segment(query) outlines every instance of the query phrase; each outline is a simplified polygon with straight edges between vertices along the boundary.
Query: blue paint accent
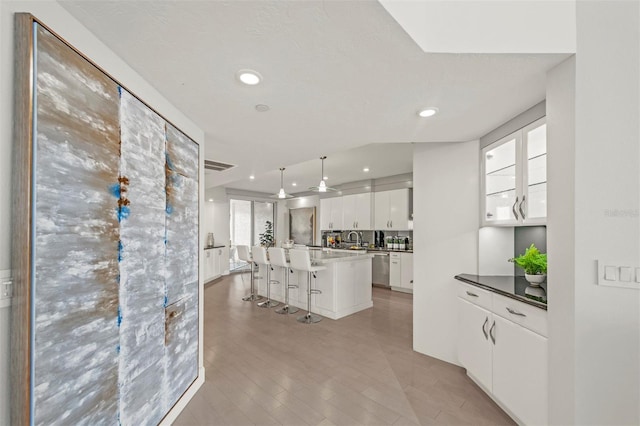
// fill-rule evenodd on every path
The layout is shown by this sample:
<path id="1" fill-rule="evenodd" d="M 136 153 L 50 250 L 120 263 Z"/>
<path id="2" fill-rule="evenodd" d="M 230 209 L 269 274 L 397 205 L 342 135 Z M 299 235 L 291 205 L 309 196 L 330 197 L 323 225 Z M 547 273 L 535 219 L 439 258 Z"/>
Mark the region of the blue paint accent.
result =
<path id="1" fill-rule="evenodd" d="M 118 306 L 117 324 L 118 327 L 120 327 L 122 322 L 122 317 L 121 308 L 122 307 Z"/>
<path id="2" fill-rule="evenodd" d="M 166 308 L 168 305 L 168 297 L 165 293 L 164 300 L 164 307 Z"/>
<path id="3" fill-rule="evenodd" d="M 121 187 L 119 183 L 117 183 L 109 186 L 109 190 L 112 195 L 117 198 L 120 198 L 121 194 Z"/>
<path id="4" fill-rule="evenodd" d="M 116 350 L 117 353 L 119 354 L 121 350 L 121 346 L 119 345 L 117 345 Z"/>
<path id="5" fill-rule="evenodd" d="M 166 212 L 169 216 L 170 215 L 173 213 L 173 207 L 169 204 L 167 204 L 166 207 Z"/>
<path id="6" fill-rule="evenodd" d="M 118 244 L 118 262 L 121 262 L 122 260 L 123 246 L 121 241 L 119 239 Z M 119 281 L 119 274 L 118 276 L 118 283 Z"/>
<path id="7" fill-rule="evenodd" d="M 123 206 L 118 208 L 118 222 L 122 222 L 122 220 L 127 219 L 130 215 L 130 208 L 127 206 Z"/>
<path id="8" fill-rule="evenodd" d="M 175 170 L 174 164 L 172 162 L 168 153 L 165 153 L 166 161 L 166 163 L 170 170 Z M 165 138 L 166 140 L 166 135 Z"/>
<path id="9" fill-rule="evenodd" d="M 119 84 L 117 87 L 117 88 L 119 96 L 119 98 L 122 98 L 122 88 Z"/>

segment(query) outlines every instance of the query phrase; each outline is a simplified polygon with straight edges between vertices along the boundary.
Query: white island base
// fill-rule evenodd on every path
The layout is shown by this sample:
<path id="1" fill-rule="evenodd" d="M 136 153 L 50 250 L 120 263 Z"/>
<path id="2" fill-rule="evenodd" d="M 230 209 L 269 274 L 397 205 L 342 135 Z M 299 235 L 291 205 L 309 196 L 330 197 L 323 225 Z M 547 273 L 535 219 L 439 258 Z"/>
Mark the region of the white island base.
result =
<path id="1" fill-rule="evenodd" d="M 336 320 L 373 306 L 372 297 L 372 267 L 371 263 L 373 255 L 361 253 L 340 253 L 310 250 L 311 261 L 328 269 L 316 272 L 317 279 L 312 279 L 312 288 L 321 290 L 322 294 L 313 294 L 311 298 L 311 311 L 324 317 Z M 306 312 L 307 306 L 307 272 L 295 271 L 290 275 L 290 284 L 297 284 L 299 288 L 289 289 L 289 304 L 300 308 L 300 313 Z M 284 302 L 284 280 L 283 276 L 284 268 L 275 267 L 271 274 L 271 279 L 280 281 L 280 284 L 271 284 L 271 298 L 280 302 Z M 256 280 L 259 294 L 266 297 L 266 274 L 261 270 L 257 275 L 261 277 Z"/>

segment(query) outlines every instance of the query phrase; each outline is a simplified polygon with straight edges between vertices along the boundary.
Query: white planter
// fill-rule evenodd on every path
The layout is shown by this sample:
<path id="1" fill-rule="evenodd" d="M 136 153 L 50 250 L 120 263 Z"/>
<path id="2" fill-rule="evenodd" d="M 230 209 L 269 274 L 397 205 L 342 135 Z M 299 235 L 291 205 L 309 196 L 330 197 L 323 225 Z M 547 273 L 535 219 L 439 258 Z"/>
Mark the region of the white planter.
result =
<path id="1" fill-rule="evenodd" d="M 525 279 L 533 286 L 538 286 L 546 280 L 546 274 L 536 274 L 534 275 L 525 273 Z"/>

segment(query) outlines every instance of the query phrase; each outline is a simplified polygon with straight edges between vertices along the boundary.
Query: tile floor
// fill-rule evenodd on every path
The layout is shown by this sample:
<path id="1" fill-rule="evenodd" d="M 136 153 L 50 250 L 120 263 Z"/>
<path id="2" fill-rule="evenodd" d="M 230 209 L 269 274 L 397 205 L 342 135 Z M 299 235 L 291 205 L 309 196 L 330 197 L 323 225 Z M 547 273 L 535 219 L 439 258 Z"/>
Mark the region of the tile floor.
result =
<path id="1" fill-rule="evenodd" d="M 297 323 L 295 315 L 285 316 L 240 300 L 248 291 L 249 279 L 242 280 L 239 274 L 233 274 L 207 285 L 205 289 L 204 353 L 206 372 L 206 382 L 176 421 L 175 425 L 463 425 L 514 424 L 512 420 L 469 379 L 461 368 L 412 351 L 412 296 L 378 288 L 373 291 L 374 307 L 337 321 L 327 319 L 312 325 Z"/>

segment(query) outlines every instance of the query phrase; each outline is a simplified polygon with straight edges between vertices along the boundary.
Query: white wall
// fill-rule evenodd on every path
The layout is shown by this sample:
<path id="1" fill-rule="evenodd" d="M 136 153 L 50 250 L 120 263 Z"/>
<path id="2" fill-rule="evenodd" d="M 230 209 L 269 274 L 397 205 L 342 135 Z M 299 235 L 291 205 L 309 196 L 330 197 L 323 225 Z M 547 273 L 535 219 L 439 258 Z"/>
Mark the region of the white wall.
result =
<path id="1" fill-rule="evenodd" d="M 195 140 L 201 144 L 200 158 L 204 157 L 203 148 L 204 132 L 165 99 L 148 83 L 95 37 L 83 26 L 54 1 L 13 1 L 1 0 L 0 5 L 0 227 L 0 270 L 10 269 L 11 258 L 10 247 L 11 177 L 12 172 L 13 90 L 13 50 L 14 12 L 30 12 L 102 67 L 131 91 L 145 101 Z M 6 382 L 0 382 L 0 425 L 8 425 L 8 402 L 9 394 Z M 8 336 L 0 331 L 0 346 L 8 346 Z M 0 369 L 8 362 L 4 356 L 0 360 Z M 205 194 L 201 188 L 201 198 Z M 200 179 L 205 180 L 202 173 Z"/>
<path id="2" fill-rule="evenodd" d="M 640 3 L 636 1 L 591 1 L 577 3 L 576 101 L 575 106 L 576 141 L 575 148 L 575 364 L 575 424 L 640 424 L 640 290 L 596 286 L 595 259 L 613 260 L 619 265 L 640 265 L 640 127 Z M 611 216 L 611 209 L 627 213 L 622 216 Z"/>
<path id="3" fill-rule="evenodd" d="M 413 342 L 414 350 L 453 363 L 457 363 L 457 308 L 455 275 L 461 273 L 478 273 L 479 186 L 479 169 L 480 153 L 478 141 L 461 143 L 428 143 L 415 145 L 413 163 L 414 197 L 414 243 Z"/>
<path id="4" fill-rule="evenodd" d="M 575 180 L 575 55 L 548 72 L 547 78 L 547 174 L 548 184 L 547 205 L 548 209 L 547 230 L 548 278 L 548 315 L 549 325 L 548 340 L 549 360 L 548 397 L 549 419 L 552 424 L 565 425 L 574 424 L 575 391 L 574 393 L 575 363 L 566 361 L 575 359 L 575 285 L 574 253 L 575 241 L 575 202 L 574 198 Z"/>

